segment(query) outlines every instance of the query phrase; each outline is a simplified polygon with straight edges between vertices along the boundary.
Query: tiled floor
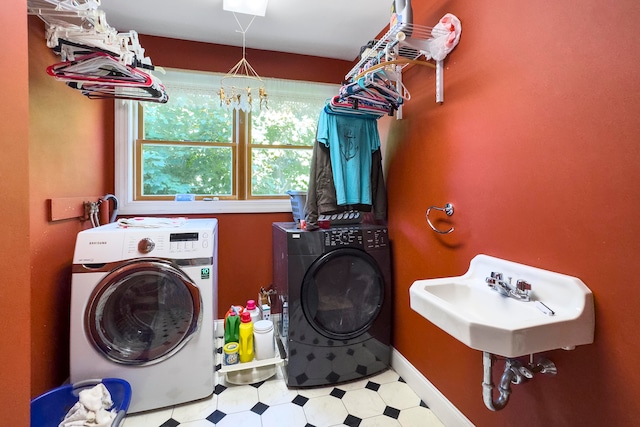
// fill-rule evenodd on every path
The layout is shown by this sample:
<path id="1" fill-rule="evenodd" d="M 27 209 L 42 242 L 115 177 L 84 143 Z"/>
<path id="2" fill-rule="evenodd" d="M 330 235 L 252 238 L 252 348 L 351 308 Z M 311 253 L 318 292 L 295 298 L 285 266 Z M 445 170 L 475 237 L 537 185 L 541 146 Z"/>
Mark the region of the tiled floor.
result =
<path id="1" fill-rule="evenodd" d="M 390 369 L 368 378 L 334 386 L 305 389 L 288 389 L 283 379 L 281 367 L 277 367 L 275 376 L 265 381 L 250 385 L 235 385 L 226 382 L 224 374 L 217 372 L 218 382 L 214 393 L 208 398 L 160 410 L 128 415 L 122 427 L 227 427 L 325 427 L 333 426 L 384 427 L 391 426 L 414 427 L 439 427 L 444 426 L 394 370 Z"/>

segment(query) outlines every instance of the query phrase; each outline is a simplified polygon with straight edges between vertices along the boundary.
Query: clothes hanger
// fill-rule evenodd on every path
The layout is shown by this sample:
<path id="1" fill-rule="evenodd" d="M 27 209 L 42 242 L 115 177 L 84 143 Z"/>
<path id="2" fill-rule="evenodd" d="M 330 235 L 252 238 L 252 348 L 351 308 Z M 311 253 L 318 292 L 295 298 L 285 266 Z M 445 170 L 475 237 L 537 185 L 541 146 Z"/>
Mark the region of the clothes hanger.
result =
<path id="1" fill-rule="evenodd" d="M 395 92 L 404 100 L 410 100 L 411 96 L 410 92 L 402 82 L 401 74 L 397 73 L 394 66 L 392 67 L 384 67 L 376 71 L 380 74 L 384 75 L 386 80 L 388 84 L 387 87 L 392 87 Z"/>
<path id="2" fill-rule="evenodd" d="M 342 115 L 365 116 L 378 118 L 388 114 L 392 115 L 395 110 L 392 106 L 386 105 L 383 107 L 372 105 L 366 102 L 356 99 L 342 100 L 338 94 L 332 98 L 325 106 L 325 111 L 329 113 L 334 113 Z"/>
<path id="3" fill-rule="evenodd" d="M 383 115 L 380 114 L 374 114 L 366 113 L 363 111 L 358 110 L 354 110 L 351 108 L 345 108 L 343 109 L 334 107 L 327 103 L 324 108 L 324 111 L 328 114 L 336 116 L 342 116 L 355 117 L 365 119 L 377 119 Z"/>
<path id="4" fill-rule="evenodd" d="M 168 96 L 160 80 L 138 68 L 153 70 L 154 68 L 139 42 L 137 31 L 121 33 L 107 23 L 104 11 L 99 10 L 100 0 L 27 0 L 27 13 L 36 15 L 46 23 L 45 34 L 47 45 L 62 57 L 62 62 L 51 65 L 46 70 L 48 74 L 61 81 L 92 99 L 103 99 L 107 98 L 167 102 Z"/>
<path id="5" fill-rule="evenodd" d="M 365 101 L 370 100 L 372 103 L 376 104 L 392 102 L 394 99 L 386 96 L 386 94 L 382 94 L 376 91 L 371 90 L 365 86 L 358 82 L 343 86 L 339 89 L 339 95 L 342 100 L 347 100 L 351 98 L 360 99 Z"/>
<path id="6" fill-rule="evenodd" d="M 405 100 L 410 99 L 410 94 L 402 84 L 403 92 L 399 92 L 395 84 L 395 81 L 380 77 L 380 70 L 367 74 L 359 79 L 358 80 L 358 84 L 371 90 L 375 90 L 379 94 L 393 103 L 400 104 Z"/>
<path id="7" fill-rule="evenodd" d="M 168 100 L 168 95 L 164 86 L 156 80 L 152 85 L 147 87 L 141 86 L 117 86 L 101 84 L 76 82 L 67 82 L 68 86 L 79 91 L 90 99 L 120 99 L 142 101 L 148 101 L 160 103 L 166 103 Z"/>
<path id="8" fill-rule="evenodd" d="M 73 61 L 66 61 L 51 65 L 46 70 L 48 74 L 62 81 L 92 82 L 97 83 L 117 85 L 132 85 L 149 87 L 152 83 L 151 76 L 135 68 L 123 63 L 106 53 L 102 52 L 96 52 L 80 57 Z"/>
<path id="9" fill-rule="evenodd" d="M 403 101 L 403 99 L 394 91 L 388 90 L 387 88 L 380 85 L 368 84 L 370 85 L 362 85 L 362 90 L 356 94 L 350 96 L 350 98 L 362 99 L 363 101 L 371 103 L 375 105 L 383 105 L 386 110 L 390 107 L 396 110 Z"/>
<path id="10" fill-rule="evenodd" d="M 428 66 L 432 68 L 436 68 L 434 64 L 421 60 L 416 60 L 401 58 L 392 60 L 388 61 L 385 61 L 372 66 L 362 71 L 358 74 L 353 77 L 354 81 L 362 77 L 369 72 L 385 67 L 392 64 L 414 64 L 419 65 Z"/>
<path id="11" fill-rule="evenodd" d="M 124 99 L 165 103 L 169 100 L 164 85 L 155 77 L 123 63 L 109 54 L 102 52 L 92 52 L 73 61 L 66 61 L 47 67 L 47 73 L 53 76 L 58 80 L 66 82 L 69 87 L 79 90 L 90 99 Z"/>
<path id="12" fill-rule="evenodd" d="M 370 107 L 374 109 L 374 113 L 379 115 L 392 114 L 403 103 L 404 99 L 403 94 L 398 93 L 394 85 L 387 80 L 380 76 L 378 72 L 374 71 L 365 75 L 356 81 L 342 86 L 339 93 L 340 108 L 344 109 L 348 104 L 353 109 L 365 108 Z M 332 104 L 335 108 L 337 100 L 333 100 Z"/>
<path id="13" fill-rule="evenodd" d="M 73 4 L 65 1 L 59 8 L 51 9 L 50 5 L 59 3 L 47 0 L 29 0 L 29 12 L 36 14 L 47 23 L 46 34 L 47 46 L 59 52 L 64 60 L 73 60 L 77 54 L 85 54 L 89 51 L 98 51 L 107 52 L 119 58 L 126 64 L 148 68 L 152 66 L 149 58 L 145 57 L 143 49 L 139 41 L 137 32 L 132 30 L 125 33 L 120 33 L 108 24 L 103 10 L 97 10 L 100 0 L 88 0 L 82 8 L 73 8 Z M 43 5 L 50 4 L 49 9 L 36 8 Z M 79 45 L 81 49 L 76 49 Z"/>

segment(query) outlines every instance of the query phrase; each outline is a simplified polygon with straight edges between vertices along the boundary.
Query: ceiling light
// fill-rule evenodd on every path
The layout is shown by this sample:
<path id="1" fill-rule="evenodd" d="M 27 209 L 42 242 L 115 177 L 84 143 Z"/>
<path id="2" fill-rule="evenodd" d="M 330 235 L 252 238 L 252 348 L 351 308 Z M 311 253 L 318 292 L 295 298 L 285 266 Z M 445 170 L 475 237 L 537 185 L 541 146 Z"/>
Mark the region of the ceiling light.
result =
<path id="1" fill-rule="evenodd" d="M 223 10 L 240 13 L 265 17 L 268 0 L 223 0 Z"/>

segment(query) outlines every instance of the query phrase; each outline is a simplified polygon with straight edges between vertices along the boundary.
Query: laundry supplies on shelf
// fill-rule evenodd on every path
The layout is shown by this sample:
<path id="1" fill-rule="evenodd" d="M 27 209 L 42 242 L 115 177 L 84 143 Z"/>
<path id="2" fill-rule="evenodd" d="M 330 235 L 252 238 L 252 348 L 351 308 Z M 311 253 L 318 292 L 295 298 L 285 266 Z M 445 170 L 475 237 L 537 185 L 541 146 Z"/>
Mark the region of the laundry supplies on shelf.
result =
<path id="1" fill-rule="evenodd" d="M 241 323 L 239 329 L 239 354 L 241 363 L 250 362 L 254 359 L 254 349 L 253 324 L 250 313 L 245 311 L 241 316 Z"/>
<path id="2" fill-rule="evenodd" d="M 256 306 L 256 304 L 255 300 L 248 300 L 247 303 L 246 307 L 244 311 L 249 313 L 251 317 L 251 321 L 255 324 L 261 317 L 260 313 L 260 309 Z"/>
<path id="3" fill-rule="evenodd" d="M 256 360 L 270 359 L 275 357 L 275 350 L 274 331 L 273 322 L 266 320 L 259 320 L 254 325 L 254 336 L 255 356 Z"/>
<path id="4" fill-rule="evenodd" d="M 239 346 L 238 342 L 230 342 L 225 344 L 223 348 L 224 356 L 224 365 L 234 365 L 239 363 Z"/>
<path id="5" fill-rule="evenodd" d="M 224 338 L 225 344 L 239 341 L 239 333 L 240 319 L 239 315 L 234 312 L 225 318 L 224 327 Z"/>

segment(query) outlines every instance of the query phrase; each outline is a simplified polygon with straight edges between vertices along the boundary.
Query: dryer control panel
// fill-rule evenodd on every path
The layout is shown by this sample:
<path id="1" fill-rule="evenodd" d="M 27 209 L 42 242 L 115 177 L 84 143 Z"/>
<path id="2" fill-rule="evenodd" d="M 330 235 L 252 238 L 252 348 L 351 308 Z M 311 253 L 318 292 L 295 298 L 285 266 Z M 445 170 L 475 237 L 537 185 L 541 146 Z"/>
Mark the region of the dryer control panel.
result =
<path id="1" fill-rule="evenodd" d="M 383 229 L 369 229 L 363 230 L 365 237 L 365 248 L 372 249 L 381 248 L 385 247 L 389 244 L 388 237 L 388 232 L 387 227 Z"/>
<path id="2" fill-rule="evenodd" d="M 374 228 L 370 229 L 359 227 L 341 227 L 339 228 L 332 228 L 324 231 L 324 244 L 325 248 L 330 249 L 341 247 L 356 247 L 366 249 L 382 248 L 388 245 L 387 229 Z"/>

